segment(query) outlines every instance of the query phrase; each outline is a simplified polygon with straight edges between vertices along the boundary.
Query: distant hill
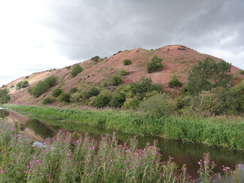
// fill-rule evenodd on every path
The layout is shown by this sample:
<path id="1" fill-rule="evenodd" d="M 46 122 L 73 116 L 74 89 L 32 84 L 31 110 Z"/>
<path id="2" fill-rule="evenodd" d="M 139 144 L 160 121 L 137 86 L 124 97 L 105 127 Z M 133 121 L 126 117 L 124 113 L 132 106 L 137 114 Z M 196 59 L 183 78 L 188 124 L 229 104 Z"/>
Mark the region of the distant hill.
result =
<path id="1" fill-rule="evenodd" d="M 171 45 L 149 50 L 139 48 L 137 49 L 121 51 L 108 58 L 101 58 L 98 62 L 91 60 L 84 61 L 61 69 L 54 69 L 46 71 L 34 73 L 28 76 L 24 76 L 9 83 L 7 87 L 10 91 L 11 100 L 10 103 L 23 104 L 41 104 L 42 99 L 50 95 L 51 91 L 56 87 L 51 88 L 48 92 L 42 95 L 38 98 L 35 98 L 29 94 L 27 88 L 23 88 L 19 90 L 16 89 L 16 84 L 21 81 L 28 81 L 30 86 L 34 86 L 38 82 L 52 75 L 56 76 L 58 79 L 56 86 L 60 86 L 63 91 L 68 92 L 71 88 L 75 88 L 79 89 L 82 88 L 86 89 L 92 86 L 99 86 L 102 81 L 108 80 L 114 75 L 118 75 L 119 71 L 123 69 L 129 74 L 123 77 L 123 82 L 126 83 L 136 82 L 140 80 L 140 78 L 145 77 L 151 78 L 154 83 L 159 83 L 163 84 L 166 91 L 176 93 L 180 91 L 173 89 L 167 87 L 167 83 L 172 79 L 172 74 L 176 73 L 177 78 L 184 84 L 186 84 L 189 71 L 191 70 L 192 66 L 196 64 L 198 60 L 202 60 L 207 57 L 210 57 L 219 63 L 222 60 L 210 55 L 200 53 L 187 47 L 180 45 Z M 158 72 L 147 73 L 147 63 L 152 59 L 154 54 L 163 59 L 162 63 L 164 66 L 163 70 Z M 235 83 L 239 83 L 244 77 L 244 75 L 240 75 L 240 69 L 232 65 L 231 71 L 235 79 Z M 73 67 L 78 64 L 83 68 L 83 71 L 73 78 L 71 77 L 70 73 Z M 124 59 L 129 59 L 132 63 L 129 65 L 124 65 Z"/>

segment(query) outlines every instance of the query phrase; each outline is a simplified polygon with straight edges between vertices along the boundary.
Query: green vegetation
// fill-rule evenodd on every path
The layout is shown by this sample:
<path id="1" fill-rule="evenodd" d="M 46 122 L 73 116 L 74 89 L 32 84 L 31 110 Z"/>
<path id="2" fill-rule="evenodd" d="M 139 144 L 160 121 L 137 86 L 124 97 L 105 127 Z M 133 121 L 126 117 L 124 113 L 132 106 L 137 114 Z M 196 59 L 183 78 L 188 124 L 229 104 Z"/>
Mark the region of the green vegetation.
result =
<path id="1" fill-rule="evenodd" d="M 0 89 L 0 104 L 8 103 L 10 99 L 10 97 L 8 93 L 9 93 L 8 89 Z"/>
<path id="2" fill-rule="evenodd" d="M 129 65 L 133 62 L 130 61 L 132 60 L 126 59 L 124 60 L 123 61 L 124 65 Z"/>
<path id="3" fill-rule="evenodd" d="M 122 76 L 112 76 L 111 79 L 111 83 L 113 86 L 117 86 L 122 83 L 123 83 L 123 81 L 121 77 Z"/>
<path id="4" fill-rule="evenodd" d="M 100 61 L 100 57 L 99 56 L 95 56 L 90 59 L 93 60 L 95 62 L 99 62 Z"/>
<path id="5" fill-rule="evenodd" d="M 42 104 L 46 105 L 47 104 L 51 104 L 56 100 L 54 98 L 48 97 L 42 100 Z"/>
<path id="6" fill-rule="evenodd" d="M 188 78 L 187 91 L 188 91 L 190 95 L 196 95 L 200 93 L 201 91 L 205 90 L 210 90 L 213 88 L 219 87 L 228 88 L 233 85 L 232 84 L 232 77 L 230 73 L 231 64 L 228 63 L 224 61 L 219 62 L 219 63 L 208 57 L 203 60 L 204 61 L 199 61 L 197 65 L 193 66 L 192 70 L 189 74 Z"/>
<path id="7" fill-rule="evenodd" d="M 125 76 L 129 73 L 123 69 L 119 71 L 119 75 L 123 77 L 124 76 Z"/>
<path id="8" fill-rule="evenodd" d="M 193 180 L 190 176 L 186 174 L 186 168 L 184 165 L 180 170 L 170 157 L 165 163 L 160 161 L 161 155 L 158 148 L 154 145 L 149 144 L 143 149 L 138 149 L 138 142 L 135 138 L 131 138 L 128 143 L 123 145 L 119 144 L 114 135 L 112 137 L 106 136 L 102 137 L 98 143 L 93 139 L 88 136 L 73 138 L 72 134 L 60 132 L 55 138 L 45 140 L 44 144 L 44 148 L 33 147 L 33 140 L 26 136 L 23 131 L 16 127 L 11 123 L 1 121 L 0 126 L 1 133 L 0 134 L 0 182 L 19 182 L 23 183 L 30 182 L 47 182 L 60 183 L 83 182 L 105 183 L 116 182 L 173 182 L 177 183 L 188 182 L 203 182 L 228 182 L 226 181 L 240 182 L 240 167 L 236 167 L 236 169 L 231 171 L 229 167 L 222 167 L 227 170 L 224 175 L 216 174 L 213 171 L 215 164 L 210 161 L 209 154 L 204 154 L 203 159 L 198 162 L 199 166 L 199 180 Z M 30 121 L 29 126 L 34 129 L 38 121 Z"/>
<path id="9" fill-rule="evenodd" d="M 160 71 L 163 69 L 162 59 L 155 55 L 149 63 L 148 61 L 147 68 L 147 72 L 150 73 Z"/>
<path id="10" fill-rule="evenodd" d="M 63 91 L 59 88 L 57 88 L 53 90 L 52 93 L 53 98 L 54 97 L 58 97 L 62 92 Z"/>
<path id="11" fill-rule="evenodd" d="M 49 77 L 42 81 L 39 81 L 35 86 L 31 87 L 28 88 L 28 92 L 33 96 L 36 98 L 40 96 L 44 93 L 45 93 L 52 87 L 56 84 L 57 78 L 54 76 L 49 76 Z"/>
<path id="12" fill-rule="evenodd" d="M 79 65 L 75 65 L 72 70 L 71 73 L 70 73 L 72 78 L 73 78 L 81 72 L 83 71 L 83 68 Z"/>
<path id="13" fill-rule="evenodd" d="M 60 102 L 65 103 L 69 103 L 70 101 L 70 95 L 67 93 L 61 93 L 59 97 Z"/>
<path id="14" fill-rule="evenodd" d="M 243 75 L 244 75 L 244 70 L 240 70 L 240 74 Z"/>
<path id="15" fill-rule="evenodd" d="M 244 126 L 244 121 L 240 118 L 223 118 L 218 117 L 214 118 L 187 117 L 181 116 L 182 117 L 173 116 L 155 117 L 142 113 L 138 113 L 107 110 L 98 111 L 88 110 L 62 109 L 50 107 L 32 106 L 23 106 L 4 104 L 4 108 L 13 110 L 22 113 L 44 117 L 55 120 L 63 120 L 72 123 L 78 123 L 101 127 L 101 122 L 104 128 L 131 134 L 155 136 L 162 136 L 167 138 L 185 141 L 203 143 L 212 146 L 224 147 L 230 149 L 244 151 L 244 138 L 243 134 Z M 110 102 L 109 97 L 111 95 L 102 93 L 98 95 L 104 95 L 97 104 L 98 105 L 104 106 L 104 103 L 108 104 Z"/>
<path id="16" fill-rule="evenodd" d="M 29 82 L 27 81 L 21 81 L 17 83 L 16 86 L 17 91 L 18 90 L 22 88 L 26 88 L 29 84 Z"/>
<path id="17" fill-rule="evenodd" d="M 171 88 L 181 87 L 183 85 L 181 81 L 177 78 L 175 73 L 173 73 L 172 79 L 168 82 L 168 86 Z"/>

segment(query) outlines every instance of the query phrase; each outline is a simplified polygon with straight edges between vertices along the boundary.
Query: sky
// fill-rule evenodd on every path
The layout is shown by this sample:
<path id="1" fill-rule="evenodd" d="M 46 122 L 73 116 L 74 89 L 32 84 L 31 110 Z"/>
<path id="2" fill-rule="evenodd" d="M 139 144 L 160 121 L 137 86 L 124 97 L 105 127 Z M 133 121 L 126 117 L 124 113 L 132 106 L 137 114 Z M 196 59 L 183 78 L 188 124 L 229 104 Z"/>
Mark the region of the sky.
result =
<path id="1" fill-rule="evenodd" d="M 244 70 L 244 0 L 191 0 L 20 0 L 0 0 L 0 86 L 18 78 L 23 76 L 27 76 L 35 72 L 64 67 L 87 60 L 94 56 L 108 57 L 119 51 L 128 50 L 137 48 L 152 49 L 156 49 L 163 46 L 181 44 L 193 49 L 201 53 L 206 53 L 220 58 Z"/>

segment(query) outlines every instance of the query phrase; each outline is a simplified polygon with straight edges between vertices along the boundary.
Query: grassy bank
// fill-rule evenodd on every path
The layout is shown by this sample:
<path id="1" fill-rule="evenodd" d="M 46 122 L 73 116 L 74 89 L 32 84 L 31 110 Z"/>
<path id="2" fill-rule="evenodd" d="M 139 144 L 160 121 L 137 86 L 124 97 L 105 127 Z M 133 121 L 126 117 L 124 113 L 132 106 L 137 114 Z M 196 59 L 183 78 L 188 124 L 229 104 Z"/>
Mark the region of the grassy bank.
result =
<path id="1" fill-rule="evenodd" d="M 46 139 L 44 148 L 32 147 L 33 140 L 25 136 L 24 132 L 15 127 L 14 124 L 0 120 L 0 182 L 16 182 L 20 183 L 31 182 L 61 183 L 82 182 L 102 183 L 121 182 L 163 182 L 168 183 L 199 182 L 213 182 L 217 181 L 224 182 L 230 180 L 233 182 L 240 182 L 240 166 L 233 171 L 228 167 L 223 168 L 225 174 L 221 175 L 213 172 L 215 164 L 210 161 L 208 153 L 204 155 L 203 159 L 198 162 L 199 166 L 199 179 L 195 180 L 186 174 L 186 168 L 184 165 L 180 170 L 170 157 L 167 162 L 160 162 L 161 155 L 158 148 L 154 145 L 148 145 L 142 149 L 137 148 L 138 141 L 134 138 L 130 139 L 127 144 L 119 144 L 114 136 L 103 136 L 99 142 L 95 141 L 86 135 L 84 138 L 72 138 L 71 134 L 65 134 L 61 132 L 53 139 Z"/>
<path id="2" fill-rule="evenodd" d="M 103 128 L 119 131 L 130 134 L 157 136 L 162 136 L 167 138 L 199 143 L 203 143 L 212 146 L 218 146 L 228 148 L 228 149 L 244 151 L 244 137 L 243 133 L 244 129 L 244 121 L 230 119 L 228 120 L 224 118 L 205 118 L 181 117 L 173 116 L 158 118 L 151 117 L 145 114 L 120 111 L 106 110 L 97 111 L 93 110 L 62 109 L 53 107 L 31 106 L 25 106 L 8 104 L 3 106 L 4 108 L 13 110 L 28 115 L 34 115 L 51 119 L 52 120 L 57 120 L 61 123 L 64 121 L 72 123 L 80 123 Z"/>

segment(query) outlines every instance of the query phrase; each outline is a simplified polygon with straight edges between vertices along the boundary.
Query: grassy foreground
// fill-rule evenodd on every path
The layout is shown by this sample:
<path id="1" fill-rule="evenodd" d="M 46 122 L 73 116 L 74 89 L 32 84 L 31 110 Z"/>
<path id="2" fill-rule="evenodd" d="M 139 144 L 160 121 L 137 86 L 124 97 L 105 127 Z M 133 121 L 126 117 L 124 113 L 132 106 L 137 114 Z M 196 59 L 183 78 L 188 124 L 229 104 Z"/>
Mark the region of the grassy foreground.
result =
<path id="1" fill-rule="evenodd" d="M 158 148 L 154 145 L 148 145 L 143 149 L 137 149 L 138 141 L 134 138 L 130 139 L 127 144 L 122 145 L 118 143 L 115 137 L 103 136 L 99 142 L 95 141 L 87 136 L 75 139 L 69 134 L 60 132 L 55 138 L 51 139 L 48 138 L 44 143 L 46 147 L 40 148 L 32 146 L 33 140 L 25 136 L 24 132 L 19 130 L 14 124 L 0 120 L 0 182 L 37 183 L 35 182 L 52 183 L 72 183 L 83 182 L 90 183 L 133 182 L 151 182 L 155 183 L 160 182 L 171 183 L 206 182 L 225 182 L 229 181 L 239 183 L 240 181 L 240 172 L 241 166 L 232 171 L 228 166 L 223 168 L 224 174 L 222 175 L 213 172 L 214 162 L 211 162 L 208 154 L 204 155 L 203 160 L 198 161 L 199 167 L 199 176 L 198 180 L 194 180 L 190 176 L 186 175 L 186 167 L 184 166 L 179 170 L 171 158 L 165 162 L 160 162 L 161 155 Z"/>
<path id="2" fill-rule="evenodd" d="M 19 105 L 7 104 L 2 107 L 9 109 L 28 115 L 33 115 L 54 120 L 59 120 L 61 125 L 63 121 L 73 123 L 79 123 L 86 124 L 97 127 L 100 127 L 116 131 L 120 131 L 129 134 L 145 135 L 154 136 L 158 136 L 185 141 L 203 143 L 212 146 L 217 146 L 235 150 L 244 151 L 244 137 L 243 133 L 244 129 L 244 121 L 222 118 L 211 118 L 181 117 L 173 116 L 158 118 L 152 117 L 148 115 L 140 113 L 136 113 L 120 111 L 106 110 L 97 111 L 93 110 L 80 110 L 67 108 L 63 109 L 53 107 L 31 106 L 25 106 Z"/>

